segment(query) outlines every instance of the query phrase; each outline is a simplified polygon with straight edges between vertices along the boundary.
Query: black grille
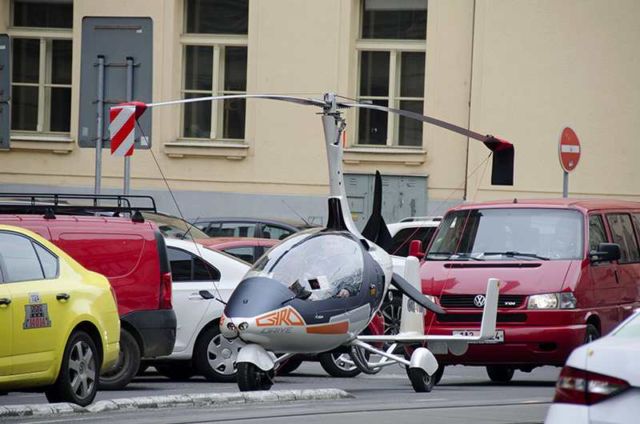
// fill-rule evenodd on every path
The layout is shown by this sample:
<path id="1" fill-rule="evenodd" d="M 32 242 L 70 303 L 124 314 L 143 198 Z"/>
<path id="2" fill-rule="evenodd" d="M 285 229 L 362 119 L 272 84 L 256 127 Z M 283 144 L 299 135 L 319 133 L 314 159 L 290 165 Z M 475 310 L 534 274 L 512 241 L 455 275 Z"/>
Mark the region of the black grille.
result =
<path id="1" fill-rule="evenodd" d="M 448 308 L 470 308 L 481 309 L 474 304 L 474 299 L 477 295 L 441 295 L 440 302 L 441 306 Z M 525 296 L 521 295 L 499 295 L 498 306 L 502 308 L 516 308 L 521 306 L 524 300 Z"/>
<path id="2" fill-rule="evenodd" d="M 445 323 L 480 323 L 481 321 L 482 314 L 478 313 L 467 313 L 463 314 L 451 313 L 441 315 L 437 315 L 437 321 Z M 522 313 L 497 313 L 497 323 L 517 323 L 526 322 L 527 318 L 526 314 Z"/>

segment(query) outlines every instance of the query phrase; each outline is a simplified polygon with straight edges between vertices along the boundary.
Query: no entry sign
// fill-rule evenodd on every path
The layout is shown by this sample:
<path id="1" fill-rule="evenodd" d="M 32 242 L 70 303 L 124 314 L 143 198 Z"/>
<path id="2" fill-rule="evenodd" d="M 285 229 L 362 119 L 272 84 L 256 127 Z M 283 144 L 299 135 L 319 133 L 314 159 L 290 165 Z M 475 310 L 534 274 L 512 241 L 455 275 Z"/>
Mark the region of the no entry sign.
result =
<path id="1" fill-rule="evenodd" d="M 559 144 L 559 152 L 560 164 L 565 172 L 570 172 L 575 169 L 579 161 L 581 153 L 581 147 L 577 136 L 571 128 L 567 127 L 562 132 Z"/>

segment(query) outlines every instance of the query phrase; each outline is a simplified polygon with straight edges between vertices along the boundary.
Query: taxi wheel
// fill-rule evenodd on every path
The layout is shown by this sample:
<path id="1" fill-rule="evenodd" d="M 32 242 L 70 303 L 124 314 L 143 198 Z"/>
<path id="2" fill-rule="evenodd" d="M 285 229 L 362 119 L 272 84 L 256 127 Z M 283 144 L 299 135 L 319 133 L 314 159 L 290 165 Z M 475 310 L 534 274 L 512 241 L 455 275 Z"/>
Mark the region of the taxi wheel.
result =
<path id="1" fill-rule="evenodd" d="M 102 390 L 119 390 L 125 387 L 137 374 L 140 366 L 141 355 L 139 345 L 133 336 L 127 330 L 121 330 L 120 337 L 120 351 L 118 360 L 116 365 L 110 369 L 102 373 L 99 380 L 99 388 Z"/>
<path id="2" fill-rule="evenodd" d="M 237 338 L 230 340 L 221 335 L 218 325 L 214 325 L 202 332 L 195 345 L 193 359 L 194 365 L 198 372 L 204 376 L 207 380 L 215 382 L 232 382 L 236 380 L 237 370 L 236 365 L 236 361 L 239 351 L 243 345 Z"/>
<path id="3" fill-rule="evenodd" d="M 66 345 L 59 375 L 54 385 L 47 389 L 45 393 L 48 401 L 52 403 L 63 402 L 69 402 L 84 406 L 89 405 L 96 396 L 100 364 L 99 354 L 94 342 L 88 334 L 82 331 L 77 331 L 72 334 Z"/>
<path id="4" fill-rule="evenodd" d="M 238 372 L 237 377 L 238 386 L 240 391 L 248 391 L 269 390 L 273 384 L 273 378 L 274 374 L 273 370 L 267 372 L 262 370 L 252 363 L 242 362 L 237 365 Z"/>
<path id="5" fill-rule="evenodd" d="M 429 376 L 426 371 L 421 368 L 409 368 L 407 371 L 408 376 L 415 392 L 423 393 L 426 392 L 430 392 L 433 388 L 435 384 L 435 380 L 434 376 Z"/>
<path id="6" fill-rule="evenodd" d="M 514 373 L 514 369 L 503 365 L 496 365 L 492 366 L 487 366 L 486 369 L 488 375 L 491 381 L 497 383 L 506 383 L 510 382 L 513 377 Z"/>

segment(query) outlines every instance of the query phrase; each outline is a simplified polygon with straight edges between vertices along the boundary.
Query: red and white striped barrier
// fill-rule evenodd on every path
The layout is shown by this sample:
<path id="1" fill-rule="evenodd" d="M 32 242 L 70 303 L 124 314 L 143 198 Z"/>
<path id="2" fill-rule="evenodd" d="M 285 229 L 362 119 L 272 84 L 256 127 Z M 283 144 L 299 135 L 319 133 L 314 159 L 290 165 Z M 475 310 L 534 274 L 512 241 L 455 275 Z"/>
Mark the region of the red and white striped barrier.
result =
<path id="1" fill-rule="evenodd" d="M 110 108 L 110 120 L 109 129 L 111 137 L 111 154 L 115 156 L 131 156 L 134 150 L 135 136 L 136 105 L 119 105 Z"/>

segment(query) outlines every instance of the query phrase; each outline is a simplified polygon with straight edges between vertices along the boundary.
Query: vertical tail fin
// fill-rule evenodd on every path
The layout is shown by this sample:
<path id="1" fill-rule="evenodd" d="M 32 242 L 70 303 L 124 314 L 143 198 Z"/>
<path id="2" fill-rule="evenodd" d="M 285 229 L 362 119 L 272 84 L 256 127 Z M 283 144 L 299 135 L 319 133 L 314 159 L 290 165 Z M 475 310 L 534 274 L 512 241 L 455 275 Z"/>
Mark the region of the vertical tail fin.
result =
<path id="1" fill-rule="evenodd" d="M 388 252 L 391 245 L 391 239 L 392 239 L 381 213 L 382 203 L 382 180 L 379 171 L 376 171 L 374 189 L 374 195 L 372 213 L 362 232 L 362 235 Z"/>
<path id="2" fill-rule="evenodd" d="M 485 301 L 480 330 L 480 338 L 483 339 L 495 337 L 496 327 L 497 311 L 499 292 L 499 280 L 495 278 L 490 278 L 488 281 Z"/>

